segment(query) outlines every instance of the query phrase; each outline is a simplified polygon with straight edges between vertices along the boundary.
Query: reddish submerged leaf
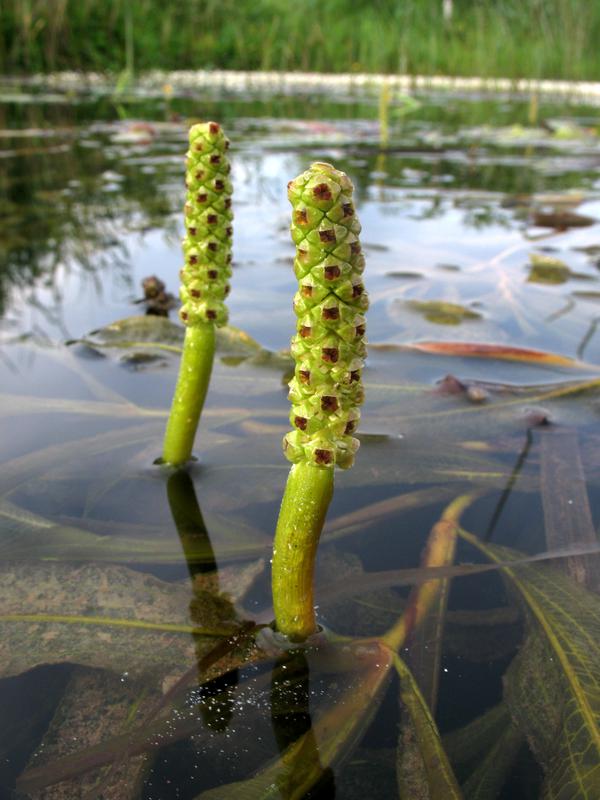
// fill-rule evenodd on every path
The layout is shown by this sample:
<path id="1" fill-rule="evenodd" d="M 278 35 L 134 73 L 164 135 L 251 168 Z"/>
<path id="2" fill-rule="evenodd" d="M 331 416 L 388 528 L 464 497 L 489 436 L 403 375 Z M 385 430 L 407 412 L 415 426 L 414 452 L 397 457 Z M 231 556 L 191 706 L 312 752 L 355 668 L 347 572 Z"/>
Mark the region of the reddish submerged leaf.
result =
<path id="1" fill-rule="evenodd" d="M 532 349 L 497 344 L 481 343 L 424 341 L 408 344 L 406 348 L 432 354 L 449 356 L 494 359 L 522 362 L 534 364 L 576 368 L 586 367 L 592 369 L 597 369 L 597 367 L 559 354 Z"/>

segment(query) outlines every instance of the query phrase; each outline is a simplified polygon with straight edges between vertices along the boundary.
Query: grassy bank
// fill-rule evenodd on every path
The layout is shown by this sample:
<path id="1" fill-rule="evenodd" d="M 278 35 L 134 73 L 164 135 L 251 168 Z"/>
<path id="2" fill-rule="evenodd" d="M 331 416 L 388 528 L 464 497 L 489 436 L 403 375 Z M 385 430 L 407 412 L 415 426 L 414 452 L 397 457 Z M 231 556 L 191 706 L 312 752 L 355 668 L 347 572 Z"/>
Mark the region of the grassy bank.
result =
<path id="1" fill-rule="evenodd" d="M 182 3 L 165 3 L 158 0 L 2 0 L 0 7 L 0 71 L 7 73 L 74 69 L 119 71 L 125 68 L 194 69 L 206 68 L 347 71 L 581 79 L 596 79 L 600 72 L 600 4 L 591 0 L 454 0 L 451 20 L 444 20 L 441 0 L 305 0 L 300 4 L 285 0 L 188 0 Z"/>

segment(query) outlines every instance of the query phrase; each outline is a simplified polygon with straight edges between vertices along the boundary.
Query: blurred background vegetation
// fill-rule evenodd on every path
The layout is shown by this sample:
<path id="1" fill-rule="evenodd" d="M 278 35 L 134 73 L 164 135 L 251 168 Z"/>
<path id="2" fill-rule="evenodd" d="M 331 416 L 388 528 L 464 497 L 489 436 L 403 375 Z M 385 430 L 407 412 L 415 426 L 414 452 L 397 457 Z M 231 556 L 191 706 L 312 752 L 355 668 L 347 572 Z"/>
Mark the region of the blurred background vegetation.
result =
<path id="1" fill-rule="evenodd" d="M 189 0 L 171 4 L 160 0 L 0 0 L 0 71 L 6 73 L 43 72 L 67 69 L 119 71 L 123 70 L 223 68 L 249 70 L 360 71 L 399 73 L 582 79 L 596 79 L 600 72 L 600 2 L 596 0 L 352 0 Z"/>

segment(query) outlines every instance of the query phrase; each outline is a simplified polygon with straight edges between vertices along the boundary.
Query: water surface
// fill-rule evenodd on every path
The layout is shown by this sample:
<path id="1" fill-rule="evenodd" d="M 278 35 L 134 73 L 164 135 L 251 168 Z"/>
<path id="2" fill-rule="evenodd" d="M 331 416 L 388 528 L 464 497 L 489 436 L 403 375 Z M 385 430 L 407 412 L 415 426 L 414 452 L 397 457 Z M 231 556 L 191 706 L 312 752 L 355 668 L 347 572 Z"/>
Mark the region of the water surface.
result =
<path id="1" fill-rule="evenodd" d="M 229 96 L 122 94 L 30 94 L 11 85 L 0 97 L 0 205 L 3 221 L 0 254 L 0 454 L 2 458 L 0 605 L 3 722 L 0 728 L 0 797 L 208 798 L 408 796 L 430 784 L 430 797 L 448 797 L 417 754 L 437 764 L 443 746 L 465 798 L 600 797 L 598 729 L 598 570 L 595 526 L 600 509 L 599 386 L 600 144 L 597 109 L 499 97 L 391 96 L 387 112 L 389 136 L 382 134 L 379 97 Z M 318 615 L 331 644 L 286 655 L 252 626 L 270 623 L 269 564 L 273 530 L 288 469 L 279 444 L 287 428 L 287 347 L 294 323 L 287 181 L 318 159 L 330 161 L 353 177 L 367 263 L 369 355 L 360 449 L 354 470 L 339 474 L 316 569 Z M 232 141 L 235 235 L 229 331 L 223 336 L 197 443 L 198 462 L 177 477 L 155 467 L 177 367 L 181 331 L 173 320 L 144 315 L 141 281 L 154 274 L 176 295 L 181 256 L 184 151 L 189 123 L 209 117 L 223 122 Z M 410 712 L 415 685 L 398 675 L 380 638 L 400 620 L 412 619 L 400 649 L 442 736 L 428 744 Z M 420 572 L 445 508 L 465 497 L 460 532 L 451 524 L 445 573 Z M 423 585 L 432 587 L 433 603 L 423 605 Z M 306 774 L 313 776 L 311 793 L 299 788 Z M 478 571 L 494 560 L 514 566 Z"/>

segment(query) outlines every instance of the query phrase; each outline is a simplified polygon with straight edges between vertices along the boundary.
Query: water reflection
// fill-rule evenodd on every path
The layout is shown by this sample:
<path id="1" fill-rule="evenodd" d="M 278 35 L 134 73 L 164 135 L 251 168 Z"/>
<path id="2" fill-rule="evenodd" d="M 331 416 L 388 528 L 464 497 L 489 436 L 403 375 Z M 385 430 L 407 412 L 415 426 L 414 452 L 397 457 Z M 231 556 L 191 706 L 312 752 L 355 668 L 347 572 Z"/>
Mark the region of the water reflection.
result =
<path id="1" fill-rule="evenodd" d="M 527 335 L 529 344 L 556 348 L 559 341 L 589 353 L 595 327 L 592 303 L 574 299 L 574 314 L 555 315 L 554 300 L 570 299 L 567 285 L 551 296 L 541 287 L 523 287 L 522 263 L 517 256 L 507 258 L 502 271 L 496 258 L 506 247 L 524 246 L 541 219 L 579 212 L 597 180 L 598 140 L 585 131 L 577 137 L 577 109 L 572 112 L 574 139 L 566 144 L 551 128 L 531 128 L 527 103 L 429 98 L 408 105 L 399 98 L 362 97 L 312 100 L 305 97 L 239 98 L 221 104 L 214 96 L 192 99 L 137 96 L 135 91 L 117 101 L 107 96 L 78 96 L 76 102 L 1 104 L 4 172 L 0 178 L 0 198 L 6 221 L 0 257 L 0 311 L 8 335 L 31 334 L 52 339 L 72 338 L 132 312 L 138 284 L 152 272 L 165 286 L 165 296 L 176 295 L 180 260 L 180 208 L 183 196 L 181 161 L 188 121 L 202 114 L 221 118 L 234 144 L 236 265 L 231 302 L 232 321 L 272 348 L 285 347 L 289 328 L 288 299 L 294 278 L 284 267 L 290 256 L 285 188 L 286 180 L 315 158 L 328 158 L 354 177 L 364 222 L 365 243 L 388 248 L 369 254 L 370 286 L 377 305 L 371 338 L 420 337 L 431 330 L 393 312 L 393 301 L 405 291 L 386 278 L 399 267 L 424 274 L 428 286 L 406 288 L 407 300 L 461 302 L 469 283 L 485 301 L 504 280 L 502 302 L 484 306 L 487 325 L 478 327 L 486 340 Z M 564 229 L 567 248 L 589 246 L 594 232 L 570 234 Z M 522 323 L 520 306 L 528 301 L 539 326 L 539 336 Z M 564 110 L 544 104 L 537 111 L 540 120 L 564 117 Z M 440 275 L 436 264 L 459 264 L 465 276 Z M 578 270 L 585 258 L 580 254 L 567 259 Z"/>
<path id="2" fill-rule="evenodd" d="M 310 787 L 304 797 L 309 798 L 332 798 L 336 796 L 334 771 L 329 767 L 324 767 L 321 763 L 318 746 L 312 726 L 310 711 L 310 676 L 309 663 L 303 650 L 295 650 L 278 659 L 273 666 L 271 681 L 271 717 L 276 743 L 282 758 L 283 770 L 276 780 L 281 797 L 285 799 L 298 796 L 298 787 L 305 785 L 307 775 L 311 776 Z M 302 739 L 302 746 L 300 750 L 291 750 L 292 745 Z M 288 756 L 292 751 L 292 759 Z"/>
<path id="3" fill-rule="evenodd" d="M 536 753 L 507 764 L 506 797 L 538 797 L 543 766 L 565 763 L 564 748 L 592 732 L 597 675 L 598 578 L 594 518 L 598 503 L 597 372 L 593 365 L 541 364 L 542 356 L 511 348 L 521 367 L 472 342 L 530 345 L 597 358 L 595 292 L 572 292 L 572 275 L 585 275 L 592 288 L 598 280 L 596 227 L 533 231 L 537 209 L 580 209 L 592 217 L 599 211 L 586 192 L 594 178 L 590 161 L 595 142 L 558 152 L 546 136 L 535 143 L 503 142 L 508 132 L 456 131 L 459 126 L 481 127 L 484 115 L 500 123 L 524 110 L 473 103 L 426 104 L 399 125 L 390 109 L 389 142 L 380 142 L 376 106 L 285 101 L 223 106 L 181 100 L 181 120 L 155 121 L 165 111 L 154 102 L 136 109 L 152 126 L 118 122 L 108 100 L 65 112 L 69 130 L 2 137 L 12 146 L 2 178 L 10 223 L 3 250 L 3 301 L 14 330 L 77 335 L 129 313 L 141 279 L 152 274 L 174 294 L 179 256 L 177 236 L 185 117 L 203 111 L 224 118 L 236 139 L 236 270 L 231 317 L 269 347 L 288 345 L 291 286 L 285 178 L 315 157 L 330 157 L 358 179 L 373 296 L 372 339 L 393 340 L 388 349 L 372 347 L 360 471 L 340 477 L 338 524 L 328 533 L 322 612 L 338 632 L 379 637 L 393 618 L 412 632 L 427 610 L 426 593 L 403 591 L 408 584 L 432 590 L 441 577 L 416 569 L 430 530 L 443 541 L 449 520 L 436 521 L 446 502 L 468 490 L 480 498 L 466 514 L 458 558 L 466 563 L 442 573 L 449 600 L 431 605 L 430 624 L 405 647 L 420 652 L 418 680 L 441 679 L 436 723 L 460 739 L 480 742 L 490 704 L 503 702 L 501 720 L 514 719 Z M 156 429 L 127 431 L 128 419 L 141 427 L 150 397 L 160 408 L 169 370 L 126 374 L 108 361 L 86 363 L 84 403 L 69 382 L 85 373 L 76 362 L 70 379 L 57 347 L 49 358 L 36 349 L 37 364 L 9 377 L 16 397 L 3 396 L 5 451 L 19 420 L 27 435 L 8 471 L 14 487 L 2 512 L 5 591 L 17 615 L 35 614 L 36 621 L 2 621 L 3 641 L 23 671 L 66 655 L 96 674 L 110 675 L 99 709 L 114 692 L 122 701 L 124 728 L 87 748 L 80 742 L 45 762 L 42 777 L 47 783 L 143 755 L 154 765 L 143 790 L 146 798 L 192 797 L 219 784 L 227 800 L 239 789 L 226 785 L 258 775 L 286 796 L 307 773 L 316 778 L 322 797 L 357 797 L 346 776 L 354 770 L 366 782 L 372 761 L 363 751 L 346 770 L 336 766 L 359 739 L 390 772 L 395 794 L 397 703 L 384 693 L 381 669 L 390 669 L 390 651 L 371 638 L 323 651 L 268 654 L 255 646 L 257 627 L 223 595 L 228 568 L 217 565 L 266 555 L 279 473 L 279 441 L 287 410 L 279 373 L 258 375 L 252 364 L 216 368 L 213 407 L 206 419 L 203 516 L 190 473 L 173 473 L 157 494 L 157 473 L 147 474 Z M 438 310 L 453 311 L 454 391 L 431 391 L 449 361 L 438 352 L 394 349 L 393 342 L 443 337 Z M 561 284 L 528 284 L 531 254 L 551 244 L 571 272 Z M 119 577 L 119 623 L 39 621 L 39 616 L 65 615 L 64 598 L 82 615 L 115 613 L 103 605 Z M 466 780 L 473 762 L 495 766 L 493 741 L 452 760 Z M 524 435 L 530 400 L 541 416 L 541 401 L 559 425 Z M 127 712 L 148 691 L 152 701 L 129 728 Z M 248 609 L 267 606 L 261 587 L 245 594 Z M 60 124 L 61 116 L 38 109 L 37 125 Z M 529 554 L 550 549 L 549 565 L 527 560 Z M 509 597 L 514 592 L 531 608 L 523 618 Z M 372 709 L 379 705 L 388 715 L 369 730 Z M 486 557 L 486 575 L 470 574 L 471 563 Z M 219 627 L 220 639 L 197 633 L 203 624 Z M 70 697 L 81 715 L 91 693 Z M 582 725 L 576 731 L 564 727 L 574 708 Z M 14 110 L 14 124 L 33 126 L 34 119 Z M 52 377 L 53 404 L 38 394 Z M 78 559 L 85 564 L 90 588 L 84 592 Z M 135 686 L 120 681 L 125 672 L 142 676 Z M 167 605 L 149 605 L 148 571 L 153 595 Z M 594 765 L 581 760 L 581 773 L 590 776 Z M 344 743 L 329 734 L 350 730 Z M 180 540 L 171 537 L 169 510 Z"/>
<path id="4" fill-rule="evenodd" d="M 204 605 L 202 594 L 207 592 L 219 594 L 218 567 L 208 531 L 207 531 L 191 477 L 185 470 L 178 470 L 169 476 L 167 483 L 167 493 L 169 505 L 181 543 L 192 583 L 193 597 L 190 603 L 190 617 L 192 624 L 202 626 Z M 217 732 L 225 731 L 231 720 L 234 709 L 234 694 L 239 681 L 239 670 L 233 669 L 201 685 L 198 703 L 204 721 L 208 728 Z M 204 655 L 204 644 L 202 640 L 199 659 Z M 198 560 L 198 553 L 202 553 L 202 560 Z M 196 580 L 199 575 L 203 580 Z M 202 671 L 199 677 L 203 680 Z"/>

